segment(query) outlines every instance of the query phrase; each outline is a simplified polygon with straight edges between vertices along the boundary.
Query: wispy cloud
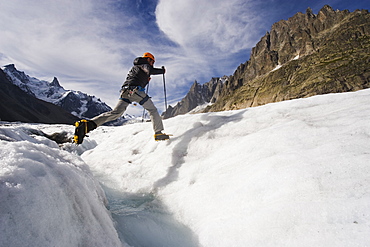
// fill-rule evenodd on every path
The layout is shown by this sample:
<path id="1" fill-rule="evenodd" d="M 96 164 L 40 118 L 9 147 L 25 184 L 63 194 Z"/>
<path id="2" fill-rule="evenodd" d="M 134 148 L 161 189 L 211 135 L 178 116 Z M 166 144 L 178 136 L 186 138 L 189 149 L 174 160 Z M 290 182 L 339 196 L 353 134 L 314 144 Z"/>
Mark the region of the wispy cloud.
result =
<path id="1" fill-rule="evenodd" d="M 251 46 L 256 40 L 255 35 L 260 32 L 255 25 L 262 22 L 261 16 L 256 14 L 256 10 L 255 1 L 247 0 L 232 0 L 228 1 L 220 0 L 189 0 L 185 1 L 177 0 L 161 0 L 158 4 L 156 13 L 158 24 L 161 29 L 169 38 L 191 51 L 212 56 L 216 51 L 232 53 Z"/>
<path id="2" fill-rule="evenodd" d="M 90 94 L 104 95 L 106 101 L 114 91 L 116 95 L 120 84 L 124 79 L 125 73 L 123 69 L 128 70 L 132 57 L 126 59 L 124 51 L 125 43 L 118 40 L 114 30 L 122 30 L 130 22 L 125 19 L 125 15 L 119 15 L 119 21 L 110 8 L 109 1 L 97 1 L 87 0 L 73 1 L 63 0 L 57 1 L 39 0 L 30 2 L 26 0 L 16 0 L 14 1 L 1 1 L 0 6 L 0 18 L 3 24 L 0 28 L 2 35 L 0 42 L 0 50 L 9 58 L 5 61 L 12 61 L 32 75 L 43 77 L 57 76 L 62 80 L 62 84 L 71 89 L 87 90 Z M 127 47 L 132 47 L 130 43 L 126 41 Z M 107 100 L 112 104 L 115 100 Z M 135 38 L 129 42 L 135 43 Z"/>
<path id="3" fill-rule="evenodd" d="M 213 77 L 232 74 L 238 65 L 248 59 L 250 49 L 270 27 L 282 15 L 294 13 L 298 5 L 285 4 L 288 0 L 269 0 L 263 1 L 241 0 L 159 0 L 158 2 L 150 0 L 52 0 L 15 0 L 7 1 L 0 1 L 0 62 L 4 65 L 10 62 L 15 63 L 18 68 L 35 77 L 51 81 L 53 76 L 57 76 L 64 88 L 79 90 L 95 95 L 113 107 L 118 97 L 118 91 L 125 78 L 134 58 L 147 51 L 156 55 L 157 67 L 164 65 L 167 69 L 166 78 L 169 103 L 174 103 L 182 98 L 196 79 L 202 84 Z M 161 76 L 153 76 L 150 87 L 150 94 L 157 105 L 163 101 L 163 84 Z M 132 111 L 141 112 L 137 106 Z M 328 0 L 336 2 L 345 0 Z"/>
<path id="4" fill-rule="evenodd" d="M 112 106 L 116 103 L 119 88 L 132 64 L 133 59 L 146 51 L 153 52 L 157 58 L 157 66 L 165 65 L 168 73 L 166 75 L 169 93 L 169 102 L 175 102 L 183 96 L 195 79 L 202 83 L 211 78 L 214 72 L 226 67 L 225 74 L 230 64 L 218 64 L 239 51 L 251 47 L 256 40 L 255 33 L 251 27 L 260 21 L 258 16 L 254 14 L 252 1 L 191 0 L 185 1 L 163 0 L 156 5 L 152 1 L 149 5 L 144 1 L 137 1 L 133 5 L 132 1 L 60 0 L 53 1 L 45 0 L 36 0 L 31 2 L 26 0 L 1 1 L 0 18 L 3 24 L 0 28 L 2 35 L 0 42 L 0 51 L 6 55 L 1 57 L 1 61 L 7 62 L 11 61 L 31 75 L 48 80 L 56 75 L 66 88 L 79 90 L 96 95 Z M 163 100 L 163 88 L 161 78 L 153 77 L 150 91 L 156 101 Z"/>

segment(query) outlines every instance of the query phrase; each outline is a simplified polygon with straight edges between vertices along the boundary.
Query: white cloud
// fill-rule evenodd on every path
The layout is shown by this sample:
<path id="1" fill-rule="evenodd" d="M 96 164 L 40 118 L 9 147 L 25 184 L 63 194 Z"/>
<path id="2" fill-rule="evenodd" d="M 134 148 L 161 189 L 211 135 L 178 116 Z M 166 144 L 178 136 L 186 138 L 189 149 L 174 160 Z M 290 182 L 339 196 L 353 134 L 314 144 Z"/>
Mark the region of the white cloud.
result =
<path id="1" fill-rule="evenodd" d="M 182 98 L 196 79 L 200 84 L 209 81 L 211 77 L 229 75 L 233 73 L 238 65 L 248 60 L 248 52 L 256 43 L 261 36 L 266 30 L 260 28 L 267 23 L 264 21 L 258 6 L 255 1 L 245 0 L 189 0 L 185 1 L 179 0 L 160 0 L 156 9 L 156 15 L 157 23 L 161 31 L 171 40 L 177 44 L 170 52 L 171 58 L 167 60 L 169 77 L 174 84 L 170 84 L 169 89 L 173 92 L 182 92 Z M 244 57 L 240 53 L 245 53 Z M 171 75 L 176 72 L 176 76 Z"/>
<path id="2" fill-rule="evenodd" d="M 43 78 L 57 76 L 64 86 L 70 89 L 81 90 L 89 85 L 96 86 L 87 92 L 99 96 L 108 92 L 117 94 L 120 84 L 123 80 L 122 63 L 125 59 L 120 51 L 127 46 L 122 42 L 118 42 L 114 37 L 113 31 L 117 26 L 117 22 L 109 7 L 109 2 L 100 3 L 96 1 L 88 0 L 75 1 L 69 0 L 50 1 L 46 0 L 29 1 L 25 0 L 3 1 L 0 5 L 1 10 L 0 15 L 2 22 L 0 29 L 2 36 L 0 40 L 0 51 L 8 57 L 1 61 L 11 61 L 31 75 Z M 115 104 L 115 96 L 113 101 L 106 97 L 109 104 Z M 124 16 L 120 16 L 124 27 L 126 22 Z M 130 65 L 131 56 L 127 63 L 127 69 Z M 110 87 L 116 87 L 113 91 Z"/>
<path id="3" fill-rule="evenodd" d="M 156 9 L 157 21 L 160 28 L 171 40 L 188 49 L 205 54 L 213 54 L 215 51 L 233 53 L 251 46 L 255 44 L 256 39 L 255 34 L 261 31 L 255 26 L 262 21 L 260 16 L 255 13 L 254 1 L 246 0 L 189 0 L 185 1 L 179 0 L 160 0 Z"/>
<path id="4" fill-rule="evenodd" d="M 99 60 L 103 62 L 113 61 L 118 59 L 114 53 L 114 50 L 107 48 L 112 46 L 112 40 L 104 39 L 104 34 L 109 31 L 109 26 L 104 21 L 95 16 L 96 12 L 93 8 L 91 2 L 87 0 L 81 1 L 40 1 L 29 3 L 26 1 L 10 1 L 2 4 L 1 20 L 8 25 L 2 25 L 1 29 L 3 37 L 0 41 L 0 49 L 9 56 L 17 60 L 27 61 L 28 65 L 33 66 L 42 65 L 51 70 L 62 69 L 61 62 L 64 62 L 64 66 L 76 67 L 74 65 L 96 68 Z"/>
<path id="5" fill-rule="evenodd" d="M 0 1 L 1 36 L 0 41 L 0 62 L 14 62 L 18 69 L 25 71 L 29 75 L 51 81 L 53 76 L 57 76 L 64 88 L 84 91 L 97 96 L 113 107 L 118 97 L 118 91 L 125 78 L 134 58 L 146 51 L 153 52 L 157 59 L 156 67 L 164 65 L 167 69 L 166 77 L 169 102 L 180 99 L 186 94 L 194 80 L 203 83 L 211 79 L 215 71 L 222 73 L 230 73 L 235 70 L 232 60 L 235 53 L 254 45 L 256 40 L 255 33 L 259 32 L 259 16 L 254 14 L 255 9 L 251 1 L 233 0 L 227 1 L 211 0 L 160 0 L 156 10 L 157 28 L 156 23 L 150 23 L 137 13 L 145 15 L 137 9 L 141 4 L 125 0 L 120 1 L 112 0 L 101 1 L 95 0 L 32 0 Z M 154 75 L 151 83 L 150 94 L 159 105 L 163 100 L 163 86 L 161 77 Z M 150 18 L 152 13 L 147 13 Z"/>

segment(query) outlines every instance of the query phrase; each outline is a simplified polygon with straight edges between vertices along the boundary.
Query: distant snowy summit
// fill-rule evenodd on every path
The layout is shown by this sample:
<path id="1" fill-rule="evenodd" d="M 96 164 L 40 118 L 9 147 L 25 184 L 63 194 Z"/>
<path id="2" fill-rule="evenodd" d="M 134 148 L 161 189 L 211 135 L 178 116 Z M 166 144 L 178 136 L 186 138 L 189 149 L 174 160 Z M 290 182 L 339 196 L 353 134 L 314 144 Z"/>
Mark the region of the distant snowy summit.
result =
<path id="1" fill-rule="evenodd" d="M 14 64 L 5 65 L 3 69 L 10 82 L 17 86 L 25 92 L 39 99 L 59 106 L 76 116 L 80 118 L 91 118 L 106 111 L 110 111 L 111 109 L 108 105 L 96 97 L 77 91 L 64 89 L 60 84 L 57 78 L 55 76 L 52 82 L 37 79 L 26 74 L 22 71 L 17 70 Z"/>

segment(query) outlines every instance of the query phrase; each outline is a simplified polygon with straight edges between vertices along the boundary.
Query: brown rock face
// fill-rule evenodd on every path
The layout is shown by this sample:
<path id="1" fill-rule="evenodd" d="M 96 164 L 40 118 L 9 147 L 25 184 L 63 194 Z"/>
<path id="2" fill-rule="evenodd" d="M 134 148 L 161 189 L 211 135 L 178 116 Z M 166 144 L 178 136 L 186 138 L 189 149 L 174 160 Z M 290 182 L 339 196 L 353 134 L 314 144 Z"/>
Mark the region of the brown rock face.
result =
<path id="1" fill-rule="evenodd" d="M 326 4 L 317 15 L 313 14 L 311 9 L 307 9 L 306 14 L 298 13 L 287 20 L 282 20 L 272 25 L 271 31 L 265 34 L 251 51 L 250 60 L 240 65 L 232 76 L 225 83 L 215 103 L 205 111 L 219 111 L 256 106 L 279 101 L 311 96 L 319 94 L 353 91 L 370 87 L 370 16 L 367 10 L 358 10 L 353 12 L 334 10 Z"/>
<path id="2" fill-rule="evenodd" d="M 173 107 L 169 106 L 167 110 L 164 112 L 163 117 L 168 118 L 187 113 L 197 107 L 201 105 L 209 102 L 213 103 L 217 101 L 221 93 L 224 82 L 228 78 L 226 77 L 218 78 L 214 77 L 208 82 L 202 85 L 195 81 L 191 87 L 189 91 L 185 97 Z"/>

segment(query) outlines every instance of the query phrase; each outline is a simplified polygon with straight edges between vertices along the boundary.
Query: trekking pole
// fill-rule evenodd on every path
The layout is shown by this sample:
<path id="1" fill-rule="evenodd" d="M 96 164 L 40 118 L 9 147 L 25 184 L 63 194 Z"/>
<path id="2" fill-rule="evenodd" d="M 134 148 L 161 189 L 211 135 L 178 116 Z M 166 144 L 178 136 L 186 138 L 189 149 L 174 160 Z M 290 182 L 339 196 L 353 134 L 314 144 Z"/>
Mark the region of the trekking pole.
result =
<path id="1" fill-rule="evenodd" d="M 143 109 L 142 122 L 144 122 L 145 112 L 145 108 Z M 146 94 L 148 94 L 149 87 L 149 83 L 148 83 L 146 91 Z"/>
<path id="2" fill-rule="evenodd" d="M 164 72 L 163 74 L 163 78 L 164 90 L 165 104 L 165 112 L 167 109 L 167 103 L 166 92 L 165 77 Z M 164 65 L 163 67 L 162 65 L 162 69 L 165 69 Z"/>

